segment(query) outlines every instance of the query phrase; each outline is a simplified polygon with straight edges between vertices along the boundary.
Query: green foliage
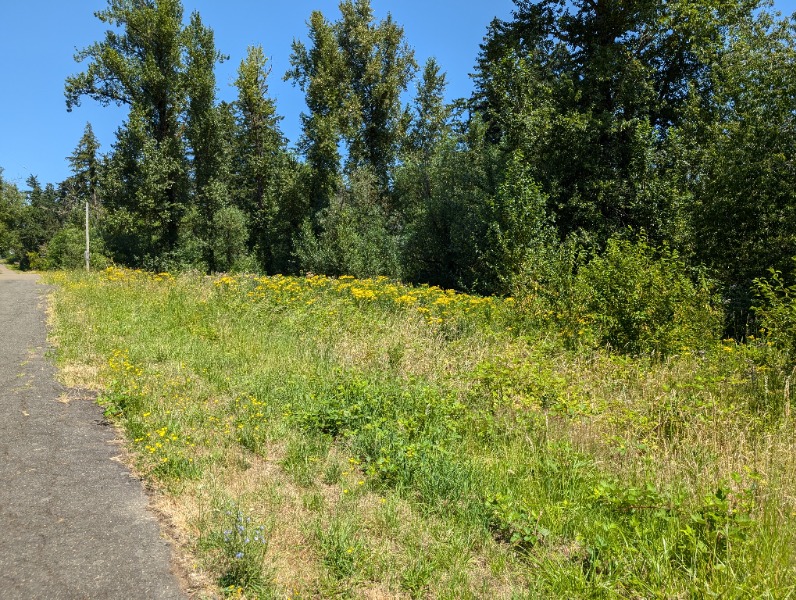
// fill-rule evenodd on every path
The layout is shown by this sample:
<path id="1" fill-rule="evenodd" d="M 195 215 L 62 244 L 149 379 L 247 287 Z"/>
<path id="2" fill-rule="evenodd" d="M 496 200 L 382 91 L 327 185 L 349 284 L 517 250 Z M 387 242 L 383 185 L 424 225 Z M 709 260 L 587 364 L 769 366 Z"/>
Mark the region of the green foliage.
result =
<path id="1" fill-rule="evenodd" d="M 619 350 L 630 353 L 654 353 L 662 355 L 702 346 L 717 334 L 720 316 L 706 282 L 702 280 L 694 284 L 683 260 L 673 251 L 664 248 L 656 251 L 643 238 L 635 243 L 615 237 L 609 241 L 605 252 L 595 258 L 578 273 L 578 293 L 587 311 L 591 313 L 602 341 Z"/>
<path id="2" fill-rule="evenodd" d="M 302 269 L 309 272 L 336 275 L 353 275 L 357 277 L 370 277 L 380 275 L 399 277 L 400 271 L 399 239 L 391 230 L 383 199 L 379 194 L 376 178 L 368 170 L 361 170 L 352 175 L 349 188 L 342 191 L 333 199 L 332 203 L 319 214 L 317 220 L 320 233 L 316 235 L 310 222 L 305 222 L 296 243 L 296 253 Z"/>
<path id="3" fill-rule="evenodd" d="M 184 119 L 186 136 L 192 155 L 193 188 L 194 204 L 198 209 L 201 220 L 194 232 L 205 244 L 206 251 L 201 261 L 215 268 L 213 253 L 209 251 L 211 239 L 215 232 L 211 229 L 216 212 L 223 206 L 229 195 L 230 175 L 232 157 L 231 144 L 231 123 L 222 107 L 215 107 L 216 79 L 214 70 L 216 62 L 222 62 L 226 58 L 216 50 L 214 32 L 204 25 L 198 12 L 193 12 L 188 25 L 183 31 L 185 50 L 185 80 L 187 99 L 186 113 Z M 198 260 L 194 265 L 201 264 Z"/>
<path id="4" fill-rule="evenodd" d="M 92 213 L 97 211 L 99 207 L 97 192 L 99 184 L 101 164 L 98 154 L 100 144 L 93 131 L 91 124 L 87 123 L 83 135 L 74 151 L 68 158 L 73 175 L 61 185 L 68 189 L 68 200 L 73 210 L 77 210 L 88 202 Z"/>
<path id="5" fill-rule="evenodd" d="M 96 13 L 97 19 L 117 29 L 107 31 L 104 39 L 75 54 L 78 62 L 89 61 L 83 72 L 67 78 L 65 88 L 67 110 L 73 110 L 85 95 L 105 105 L 113 103 L 130 107 L 127 122 L 118 130 L 116 143 L 103 179 L 103 199 L 112 216 L 106 235 L 109 248 L 116 258 L 127 264 L 166 263 L 178 245 L 181 222 L 187 211 L 191 189 L 191 171 L 205 222 L 212 221 L 214 195 L 203 193 L 207 184 L 224 180 L 224 158 L 214 104 L 215 84 L 214 65 L 222 56 L 216 52 L 212 33 L 195 13 L 187 27 L 182 24 L 183 8 L 180 0 L 166 0 L 150 3 L 110 0 L 106 9 Z M 192 164 L 188 161 L 186 141 L 193 156 Z M 207 231 L 200 231 L 204 239 L 208 239 Z"/>
<path id="6" fill-rule="evenodd" d="M 329 23 L 318 10 L 310 18 L 310 38 L 314 45 L 309 50 L 300 42 L 294 42 L 291 63 L 292 68 L 287 74 L 306 94 L 310 114 L 304 116 L 304 149 L 313 167 L 325 181 L 323 194 L 333 191 L 328 186 L 339 169 L 337 150 L 331 147 L 343 139 L 348 147 L 346 166 L 349 173 L 365 167 L 372 172 L 381 193 L 386 192 L 397 160 L 397 151 L 403 140 L 407 125 L 401 98 L 417 68 L 413 52 L 405 42 L 404 31 L 390 16 L 376 24 L 370 0 L 344 0 L 339 6 L 341 15 L 338 21 Z"/>
<path id="7" fill-rule="evenodd" d="M 650 210 L 644 192 L 655 179 L 656 145 L 671 124 L 681 121 L 685 87 L 703 68 L 678 30 L 679 22 L 669 19 L 670 5 L 663 7 L 653 2 L 637 2 L 631 9 L 618 0 L 597 5 L 583 0 L 568 5 L 555 0 L 517 0 L 512 21 L 493 21 L 481 50 L 476 77 L 477 90 L 472 102 L 487 123 L 490 141 L 523 151 L 533 176 L 547 197 L 561 237 L 583 231 L 599 245 L 626 227 L 643 228 L 657 239 L 667 198 L 655 198 L 658 210 Z"/>
<path id="8" fill-rule="evenodd" d="M 84 97 L 130 107 L 112 151 L 103 159 L 89 125 L 71 157 L 74 176 L 5 218 L 0 211 L 0 243 L 27 265 L 29 252 L 44 258 L 43 246 L 87 198 L 109 254 L 120 263 L 153 268 L 238 269 L 218 244 L 229 232 L 215 232 L 217 211 L 230 204 L 244 213 L 247 240 L 234 259 L 270 273 L 384 274 L 484 294 L 514 294 L 533 305 L 525 316 L 549 311 L 573 340 L 591 318 L 575 314 L 582 299 L 571 283 L 579 265 L 566 265 L 556 245 L 561 239 L 599 255 L 611 239 L 629 229 L 646 232 L 650 246 L 665 255 L 664 239 L 697 271 L 703 266 L 721 285 L 735 323 L 746 324 L 751 282 L 769 267 L 782 270 L 795 238 L 791 177 L 787 157 L 793 154 L 794 43 L 792 23 L 772 15 L 766 2 L 709 3 L 704 11 L 683 0 L 665 4 L 544 0 L 516 0 L 511 19 L 491 22 L 476 65 L 476 92 L 469 102 L 445 103 L 446 76 L 433 58 L 426 62 L 411 106 L 402 100 L 418 69 L 403 29 L 389 16 L 379 21 L 369 0 L 341 1 L 335 20 L 313 11 L 308 22 L 309 43 L 294 42 L 286 77 L 305 93 L 307 106 L 297 158 L 288 151 L 273 100 L 268 97 L 269 65 L 262 47 L 252 46 L 238 68 L 235 103 L 217 103 L 215 65 L 225 58 L 217 51 L 213 32 L 195 12 L 185 24 L 181 0 L 147 3 L 113 0 L 96 16 L 112 30 L 75 56 L 85 70 L 65 81 L 67 109 L 74 109 Z M 640 344 L 616 338 L 609 342 L 642 351 L 671 345 L 658 340 Z M 618 318 L 602 315 L 601 332 L 613 330 Z M 654 321 L 673 311 L 657 311 Z"/>
<path id="9" fill-rule="evenodd" d="M 48 183 L 43 189 L 35 176 L 30 176 L 27 181 L 29 189 L 25 194 L 25 201 L 16 214 L 16 221 L 14 222 L 15 236 L 19 241 L 18 251 L 14 253 L 22 270 L 47 267 L 40 256 L 43 252 L 47 242 L 61 226 L 58 194 L 53 185 Z"/>
<path id="10" fill-rule="evenodd" d="M 497 178 L 498 152 L 484 144 L 483 129 L 475 118 L 470 128 L 457 134 L 443 137 L 428 160 L 428 186 L 413 193 L 409 191 L 409 198 L 403 200 L 403 205 L 418 205 L 417 214 L 407 229 L 404 258 L 408 278 L 413 281 L 426 282 L 443 287 L 488 293 L 494 271 L 487 273 L 482 259 L 488 227 L 485 215 Z M 399 179 L 404 189 L 411 189 L 412 180 L 420 181 L 416 168 L 411 163 L 399 171 Z"/>
<path id="11" fill-rule="evenodd" d="M 682 125 L 678 142 L 678 171 L 690 196 L 688 213 L 693 229 L 693 244 L 697 258 L 724 287 L 723 292 L 731 303 L 730 308 L 736 313 L 731 333 L 739 337 L 745 334 L 746 316 L 753 297 L 748 293 L 753 280 L 766 276 L 768 268 L 787 271 L 789 258 L 796 253 L 796 181 L 788 159 L 795 151 L 796 101 L 792 91 L 796 86 L 796 46 L 792 20 L 778 21 L 764 9 L 752 17 L 729 24 L 727 47 L 714 52 L 709 95 L 692 94 L 687 121 Z"/>
<path id="12" fill-rule="evenodd" d="M 757 305 L 753 308 L 761 331 L 769 341 L 787 353 L 791 361 L 796 361 L 796 284 L 787 282 L 781 272 L 771 268 L 770 277 L 757 279 L 754 283 L 757 294 Z"/>
<path id="13" fill-rule="evenodd" d="M 260 598 L 268 589 L 267 573 L 264 564 L 265 554 L 268 548 L 268 537 L 265 526 L 257 523 L 236 502 L 228 502 L 220 508 L 216 509 L 217 517 L 214 521 L 212 530 L 204 534 L 200 543 L 209 551 L 215 553 L 216 567 L 221 572 L 219 583 L 223 590 L 231 596 L 239 596 L 241 592 L 253 593 Z"/>
<path id="14" fill-rule="evenodd" d="M 296 201 L 297 192 L 296 188 L 300 167 L 286 149 L 286 140 L 279 127 L 281 117 L 277 115 L 274 101 L 268 97 L 268 79 L 270 68 L 262 48 L 258 46 L 249 48 L 245 59 L 241 62 L 235 83 L 239 95 L 233 105 L 236 124 L 235 144 L 234 201 L 246 213 L 250 235 L 249 249 L 255 252 L 262 268 L 269 272 L 281 272 L 289 269 L 289 257 L 292 253 L 292 238 L 301 222 L 308 216 L 308 207 Z"/>
<path id="15" fill-rule="evenodd" d="M 238 208 L 229 206 L 219 210 L 215 215 L 213 221 L 213 227 L 214 237 L 212 241 L 212 251 L 216 268 L 221 271 L 232 271 L 246 256 L 248 233 L 246 215 Z"/>
<path id="16" fill-rule="evenodd" d="M 16 186 L 4 180 L 2 176 L 2 168 L 0 168 L 0 258 L 11 257 L 18 257 L 22 250 L 18 230 L 18 225 L 23 209 L 23 196 Z"/>
<path id="17" fill-rule="evenodd" d="M 76 269 L 83 268 L 85 264 L 85 231 L 76 226 L 69 224 L 54 234 L 47 244 L 43 262 L 47 269 Z M 101 270 L 107 267 L 108 261 L 102 250 L 102 242 L 93 234 L 93 241 L 90 245 L 90 264 L 93 269 Z"/>
<path id="18" fill-rule="evenodd" d="M 534 255 L 552 242 L 554 235 L 551 221 L 546 212 L 546 199 L 533 179 L 521 153 L 517 151 L 509 157 L 503 181 L 489 203 L 484 217 L 487 227 L 484 254 L 487 288 L 491 293 L 508 294 L 515 287 L 516 281 Z"/>

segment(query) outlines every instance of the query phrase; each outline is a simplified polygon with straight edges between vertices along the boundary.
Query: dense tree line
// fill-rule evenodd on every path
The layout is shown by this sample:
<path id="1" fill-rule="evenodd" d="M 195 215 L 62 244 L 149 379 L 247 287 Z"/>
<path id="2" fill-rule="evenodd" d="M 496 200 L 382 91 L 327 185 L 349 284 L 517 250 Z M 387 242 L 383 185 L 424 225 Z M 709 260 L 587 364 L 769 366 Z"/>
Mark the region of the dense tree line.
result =
<path id="1" fill-rule="evenodd" d="M 227 58 L 216 49 L 213 33 L 196 12 L 186 19 L 180 0 L 112 0 L 96 16 L 111 27 L 104 38 L 76 55 L 86 68 L 65 82 L 67 109 L 77 108 L 84 97 L 130 109 L 110 152 L 100 157 L 90 125 L 69 160 L 74 174 L 56 187 L 29 180 L 26 194 L 3 182 L 0 209 L 0 252 L 12 252 L 24 266 L 38 259 L 52 266 L 68 265 L 82 203 L 90 201 L 99 251 L 115 262 L 154 269 L 255 270 L 266 272 L 383 275 L 477 292 L 509 294 L 563 279 L 622 240 L 676 259 L 696 279 L 699 274 L 715 281 L 734 317 L 743 320 L 754 280 L 773 268 L 787 271 L 790 256 L 796 255 L 796 49 L 793 19 L 783 19 L 763 0 L 658 1 L 648 0 L 516 0 L 511 18 L 490 23 L 476 62 L 473 97 L 446 103 L 446 75 L 434 59 L 418 66 L 403 28 L 391 18 L 377 20 L 368 0 L 342 0 L 334 20 L 317 11 L 309 16 L 307 42 L 294 42 L 286 78 L 305 93 L 307 107 L 296 152 L 288 148 L 268 86 L 270 68 L 262 48 L 251 47 L 238 69 L 236 101 L 227 104 L 216 99 L 215 65 Z"/>

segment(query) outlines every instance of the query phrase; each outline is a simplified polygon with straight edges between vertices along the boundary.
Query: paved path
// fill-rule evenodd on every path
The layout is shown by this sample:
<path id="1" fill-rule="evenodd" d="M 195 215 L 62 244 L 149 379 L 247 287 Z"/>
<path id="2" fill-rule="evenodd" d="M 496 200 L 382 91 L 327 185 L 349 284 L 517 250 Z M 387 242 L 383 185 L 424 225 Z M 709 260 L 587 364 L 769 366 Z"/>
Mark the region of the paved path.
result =
<path id="1" fill-rule="evenodd" d="M 52 600 L 65 599 L 184 599 L 177 580 L 170 570 L 170 548 L 160 535 L 157 520 L 147 510 L 147 499 L 139 482 L 113 457 L 119 454 L 112 429 L 104 425 L 100 408 L 88 400 L 59 401 L 65 391 L 54 380 L 54 368 L 45 355 L 47 347 L 43 305 L 46 288 L 37 283 L 37 276 L 17 274 L 0 265 L 0 600 L 33 599 Z"/>

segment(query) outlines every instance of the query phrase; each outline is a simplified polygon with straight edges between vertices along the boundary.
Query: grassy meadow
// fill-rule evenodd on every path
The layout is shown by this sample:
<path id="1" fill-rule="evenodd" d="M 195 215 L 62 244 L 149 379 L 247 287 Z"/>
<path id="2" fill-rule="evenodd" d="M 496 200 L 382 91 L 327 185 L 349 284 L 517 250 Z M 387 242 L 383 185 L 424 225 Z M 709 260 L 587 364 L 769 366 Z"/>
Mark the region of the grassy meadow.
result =
<path id="1" fill-rule="evenodd" d="M 588 328 L 566 331 L 541 309 L 508 299 L 475 297 L 428 287 L 409 287 L 384 279 L 169 275 L 111 268 L 98 274 L 51 273 L 53 334 L 65 383 L 97 390 L 106 414 L 125 434 L 131 462 L 150 486 L 196 578 L 209 582 L 204 592 L 244 598 L 796 598 L 796 452 L 788 365 L 765 340 L 709 342 L 662 358 L 634 358 L 597 347 L 589 341 Z"/>

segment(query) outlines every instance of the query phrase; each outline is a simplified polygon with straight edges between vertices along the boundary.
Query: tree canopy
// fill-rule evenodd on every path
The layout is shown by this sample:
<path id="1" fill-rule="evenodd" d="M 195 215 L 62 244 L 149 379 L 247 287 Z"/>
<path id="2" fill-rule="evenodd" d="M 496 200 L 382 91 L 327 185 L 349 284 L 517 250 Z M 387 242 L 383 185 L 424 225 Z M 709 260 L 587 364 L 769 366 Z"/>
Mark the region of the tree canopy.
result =
<path id="1" fill-rule="evenodd" d="M 112 0 L 95 16 L 109 28 L 104 37 L 75 55 L 83 70 L 65 81 L 66 110 L 76 110 L 85 99 L 128 107 L 111 149 L 103 155 L 89 123 L 69 160 L 73 175 L 55 186 L 29 181 L 26 193 L 4 182 L 0 222 L 0 251 L 20 258 L 46 251 L 49 236 L 76 219 L 75 206 L 91 201 L 97 233 L 113 261 L 152 268 L 255 269 L 271 273 L 313 271 L 391 276 L 478 292 L 510 294 L 552 274 L 544 262 L 564 248 L 579 259 L 565 267 L 575 270 L 623 238 L 676 252 L 693 271 L 711 277 L 741 321 L 751 302 L 752 283 L 772 268 L 785 271 L 796 250 L 794 155 L 796 100 L 794 20 L 779 17 L 766 0 L 713 0 L 707 3 L 603 0 L 515 0 L 511 18 L 489 22 L 475 65 L 473 96 L 449 100 L 444 69 L 433 57 L 419 68 L 406 31 L 389 14 L 378 19 L 369 0 L 342 0 L 335 15 L 311 12 L 305 35 L 290 48 L 290 69 L 283 75 L 306 95 L 301 134 L 295 149 L 288 148 L 275 102 L 269 95 L 270 63 L 262 46 L 251 46 L 238 68 L 233 102 L 218 101 L 215 67 L 226 58 L 216 46 L 214 32 L 197 13 L 185 16 L 181 0 Z"/>

